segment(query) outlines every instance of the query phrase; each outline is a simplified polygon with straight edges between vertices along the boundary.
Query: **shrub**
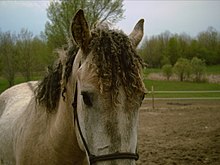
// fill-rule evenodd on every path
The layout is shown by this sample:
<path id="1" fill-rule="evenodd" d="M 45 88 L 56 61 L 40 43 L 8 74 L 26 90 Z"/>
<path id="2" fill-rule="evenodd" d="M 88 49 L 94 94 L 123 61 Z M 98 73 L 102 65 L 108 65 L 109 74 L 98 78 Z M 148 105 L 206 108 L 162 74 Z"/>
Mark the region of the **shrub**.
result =
<path id="1" fill-rule="evenodd" d="M 196 57 L 195 57 L 191 60 L 192 70 L 192 71 L 195 76 L 195 81 L 197 82 L 201 82 L 205 74 L 206 66 L 205 61 L 200 59 Z"/>
<path id="2" fill-rule="evenodd" d="M 173 73 L 172 69 L 172 65 L 170 64 L 166 64 L 162 67 L 162 71 L 163 75 L 168 79 L 166 80 L 169 80 Z"/>
<path id="3" fill-rule="evenodd" d="M 192 68 L 191 65 L 190 61 L 187 59 L 183 58 L 179 58 L 175 64 L 174 67 L 174 71 L 178 77 L 180 81 L 184 81 L 185 79 L 190 77 Z"/>

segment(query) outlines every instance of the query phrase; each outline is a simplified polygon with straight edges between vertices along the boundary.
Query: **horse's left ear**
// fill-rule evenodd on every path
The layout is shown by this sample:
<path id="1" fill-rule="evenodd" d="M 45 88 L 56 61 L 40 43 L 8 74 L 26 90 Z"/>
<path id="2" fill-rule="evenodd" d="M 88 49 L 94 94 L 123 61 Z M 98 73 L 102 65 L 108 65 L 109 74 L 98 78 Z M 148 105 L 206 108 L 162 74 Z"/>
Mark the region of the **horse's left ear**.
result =
<path id="1" fill-rule="evenodd" d="M 85 18 L 83 10 L 80 9 L 76 14 L 73 19 L 70 29 L 71 29 L 71 34 L 73 38 L 77 44 L 83 51 L 87 49 L 86 48 L 88 45 L 91 39 L 91 35 L 89 27 L 87 22 Z"/>
<path id="2" fill-rule="evenodd" d="M 133 30 L 129 36 L 130 39 L 134 47 L 136 48 L 142 39 L 144 32 L 143 33 L 144 29 L 144 19 L 140 19 L 136 25 L 135 26 Z"/>

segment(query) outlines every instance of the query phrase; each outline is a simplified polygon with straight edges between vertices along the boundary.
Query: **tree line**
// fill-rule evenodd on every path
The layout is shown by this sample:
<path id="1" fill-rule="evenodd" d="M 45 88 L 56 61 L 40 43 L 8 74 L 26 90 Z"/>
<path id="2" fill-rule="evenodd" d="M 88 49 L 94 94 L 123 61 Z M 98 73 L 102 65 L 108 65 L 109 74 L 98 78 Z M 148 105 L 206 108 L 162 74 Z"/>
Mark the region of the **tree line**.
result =
<path id="1" fill-rule="evenodd" d="M 206 31 L 201 32 L 194 38 L 184 33 L 179 35 L 180 34 L 173 34 L 168 31 L 155 36 L 150 37 L 149 39 L 146 37 L 139 51 L 146 64 L 150 67 L 158 67 L 160 68 L 166 64 L 175 65 L 179 58 L 183 58 L 191 60 L 195 57 L 204 61 L 208 65 L 213 65 L 220 64 L 220 34 L 217 30 L 212 27 L 208 27 Z"/>
<path id="2" fill-rule="evenodd" d="M 94 27 L 97 23 L 101 23 L 108 20 L 111 23 L 115 23 L 123 18 L 123 0 L 96 0 L 92 1 L 84 0 L 54 0 L 56 1 L 51 1 L 47 9 L 47 15 L 49 20 L 45 25 L 45 31 L 38 36 L 34 36 L 28 29 L 22 29 L 19 33 L 5 32 L 0 32 L 0 76 L 6 78 L 10 86 L 14 85 L 15 77 L 18 73 L 25 77 L 26 81 L 30 81 L 35 73 L 42 73 L 45 69 L 45 67 L 52 63 L 56 57 L 56 54 L 52 51 L 57 48 L 60 48 L 70 40 L 73 39 L 69 35 L 69 29 L 73 15 L 80 8 L 84 10 L 90 27 Z M 159 35 L 150 37 L 149 39 L 146 37 L 142 45 L 138 51 L 144 60 L 148 67 L 160 67 L 160 68 L 166 64 L 170 64 L 173 68 L 180 58 L 191 60 L 196 57 L 209 65 L 220 64 L 220 33 L 216 31 L 213 27 L 209 27 L 206 31 L 199 33 L 197 37 L 193 38 L 186 34 L 173 34 L 167 31 Z"/>
<path id="3" fill-rule="evenodd" d="M 33 75 L 37 73 L 42 73 L 45 69 L 45 67 L 52 63 L 56 57 L 56 53 L 52 51 L 65 45 L 72 39 L 69 33 L 71 22 L 73 16 L 79 9 L 83 9 L 84 11 L 90 27 L 94 27 L 97 24 L 102 22 L 107 21 L 111 23 L 115 23 L 123 18 L 124 9 L 123 8 L 123 0 L 95 0 L 91 1 L 85 0 L 54 0 L 56 1 L 51 1 L 47 9 L 47 16 L 49 20 L 45 25 L 45 31 L 38 36 L 34 36 L 32 32 L 27 29 L 22 29 L 18 34 L 10 32 L 0 32 L 0 77 L 6 78 L 10 86 L 14 85 L 15 77 L 18 73 L 22 75 L 27 81 L 31 80 Z"/>
<path id="4" fill-rule="evenodd" d="M 42 32 L 42 34 L 38 36 L 33 36 L 33 33 L 29 31 L 26 29 L 22 29 L 18 34 L 10 32 L 11 31 L 5 32 L 1 32 L 0 30 L 0 76 L 6 78 L 10 86 L 14 85 L 15 78 L 16 74 L 20 74 L 24 77 L 26 81 L 30 81 L 31 80 L 34 73 L 37 72 L 39 73 L 45 70 L 46 65 L 48 65 L 54 59 L 54 55 L 49 48 L 47 44 L 47 41 L 45 36 Z"/>
<path id="5" fill-rule="evenodd" d="M 154 36 L 149 39 L 145 38 L 144 42 L 138 51 L 149 67 L 161 67 L 164 74 L 168 78 L 175 73 L 179 78 L 180 81 L 188 80 L 192 74 L 195 81 L 202 81 L 203 79 L 206 65 L 211 65 L 220 64 L 220 34 L 213 28 L 209 27 L 206 31 L 199 33 L 197 37 L 193 38 L 188 35 L 184 34 L 179 35 L 177 34 L 174 35 L 167 31 L 157 36 Z M 38 36 L 34 36 L 33 33 L 23 28 L 18 34 L 10 32 L 0 32 L 0 75 L 8 80 L 9 86 L 14 85 L 16 74 L 20 73 L 25 79 L 27 81 L 31 80 L 34 74 L 38 73 L 43 73 L 48 65 L 53 63 L 57 55 L 53 51 L 47 37 L 43 32 Z"/>

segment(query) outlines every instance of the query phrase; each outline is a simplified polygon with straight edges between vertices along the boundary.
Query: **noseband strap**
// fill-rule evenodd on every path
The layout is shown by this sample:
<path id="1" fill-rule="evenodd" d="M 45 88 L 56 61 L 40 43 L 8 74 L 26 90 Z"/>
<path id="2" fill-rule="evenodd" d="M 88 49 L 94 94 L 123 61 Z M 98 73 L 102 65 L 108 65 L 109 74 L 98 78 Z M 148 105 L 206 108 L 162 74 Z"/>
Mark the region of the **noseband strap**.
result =
<path id="1" fill-rule="evenodd" d="M 97 155 L 91 154 L 91 153 L 86 142 L 81 130 L 78 117 L 77 110 L 77 84 L 76 86 L 74 100 L 73 105 L 72 103 L 74 114 L 74 120 L 75 124 L 77 124 L 78 131 L 86 151 L 89 157 L 89 160 L 90 164 L 93 164 L 97 162 L 104 161 L 114 160 L 121 159 L 129 159 L 136 160 L 136 162 L 139 158 L 139 156 L 137 152 L 136 153 L 122 152 L 118 152 L 110 154 L 101 155 L 95 156 Z"/>
<path id="2" fill-rule="evenodd" d="M 110 160 L 123 159 L 130 159 L 137 160 L 139 159 L 139 155 L 138 154 L 123 152 L 122 153 L 116 152 L 117 153 L 102 155 L 98 156 L 92 155 L 90 155 L 89 160 L 90 158 L 90 162 L 91 164 L 101 161 L 106 161 Z"/>

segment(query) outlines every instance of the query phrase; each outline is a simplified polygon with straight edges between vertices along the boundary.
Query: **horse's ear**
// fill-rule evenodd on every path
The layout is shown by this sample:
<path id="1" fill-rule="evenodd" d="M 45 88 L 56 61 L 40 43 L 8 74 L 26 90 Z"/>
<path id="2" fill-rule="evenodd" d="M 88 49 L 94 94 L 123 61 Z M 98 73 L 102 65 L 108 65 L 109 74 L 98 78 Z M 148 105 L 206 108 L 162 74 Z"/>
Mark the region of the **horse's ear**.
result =
<path id="1" fill-rule="evenodd" d="M 87 22 L 85 18 L 83 10 L 80 9 L 76 14 L 73 19 L 72 22 L 70 30 L 71 28 L 71 34 L 73 38 L 77 44 L 82 50 L 86 50 L 86 48 L 88 45 L 91 39 L 91 35 L 89 27 Z"/>
<path id="2" fill-rule="evenodd" d="M 144 32 L 143 33 L 144 29 L 144 19 L 140 19 L 136 25 L 135 26 L 133 30 L 130 34 L 129 37 L 134 47 L 136 48 L 142 39 Z"/>

